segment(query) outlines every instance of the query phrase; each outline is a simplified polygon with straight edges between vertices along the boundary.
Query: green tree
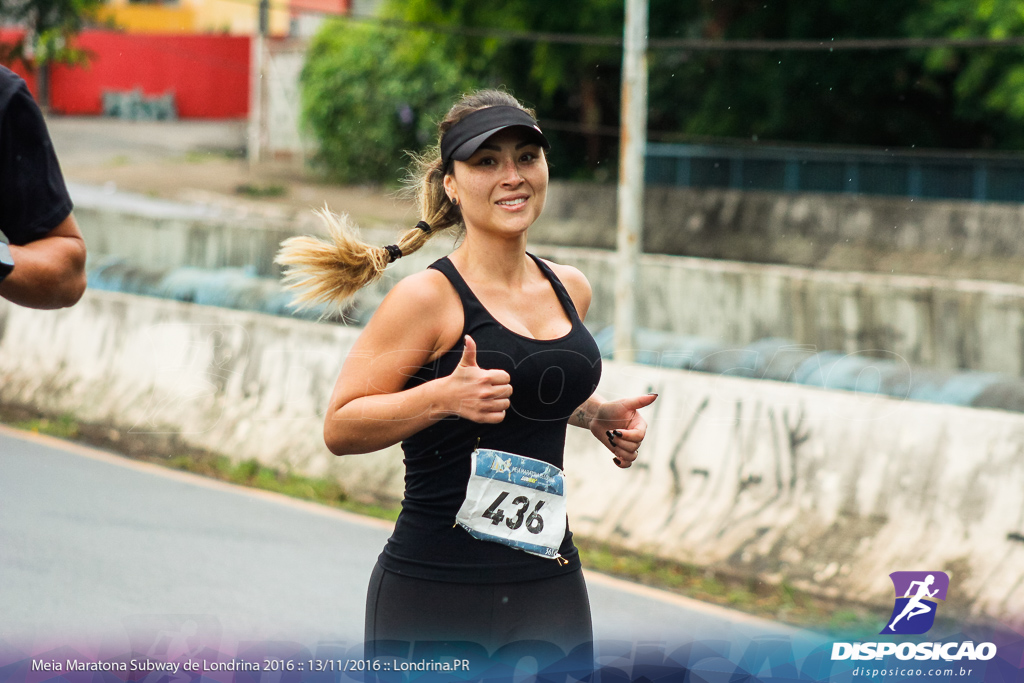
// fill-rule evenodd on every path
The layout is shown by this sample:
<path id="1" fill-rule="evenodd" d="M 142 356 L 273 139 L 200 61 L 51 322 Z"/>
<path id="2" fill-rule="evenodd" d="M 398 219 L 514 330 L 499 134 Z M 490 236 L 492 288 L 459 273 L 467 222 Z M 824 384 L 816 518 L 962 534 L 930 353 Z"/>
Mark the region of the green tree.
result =
<path id="1" fill-rule="evenodd" d="M 982 131 L 957 119 L 955 98 L 948 77 L 927 72 L 918 53 L 887 51 L 741 52 L 655 52 L 651 61 L 651 130 L 677 131 L 684 140 L 702 137 L 881 146 L 964 146 L 979 143 Z M 928 9 L 922 0 L 865 0 L 854 4 L 841 0 L 820 0 L 811 4 L 795 0 L 704 0 L 693 5 L 693 14 L 682 18 L 682 35 L 721 40 L 763 39 L 776 40 L 896 37 L 904 34 L 909 18 Z"/>
<path id="2" fill-rule="evenodd" d="M 74 47 L 72 38 L 94 19 L 96 12 L 103 4 L 103 0 L 0 0 L 0 22 L 25 28 L 25 33 L 13 43 L 0 44 L 0 62 L 8 64 L 19 60 L 32 70 L 38 68 L 41 81 L 39 85 L 40 96 L 44 107 L 48 102 L 48 67 L 54 63 L 84 63 L 87 58 L 86 52 Z"/>
<path id="3" fill-rule="evenodd" d="M 1017 48 L 1007 49 L 979 48 L 970 49 L 942 48 L 927 51 L 924 55 L 925 68 L 932 77 L 950 82 L 955 96 L 955 110 L 957 118 L 986 131 L 983 146 L 1024 148 L 1024 50 Z M 1024 35 L 1024 4 L 1019 0 L 981 0 L 974 2 L 959 0 L 935 0 L 925 8 L 911 16 L 907 22 L 910 32 L 920 35 L 940 35 L 959 38 L 981 38 L 1000 39 Z"/>
<path id="4" fill-rule="evenodd" d="M 652 49 L 650 53 L 649 126 L 651 140 L 734 140 L 909 147 L 1022 149 L 1024 138 L 1024 58 L 1020 49 L 736 52 Z M 466 0 L 387 0 L 382 11 L 386 18 L 450 26 L 454 31 L 418 43 L 433 64 L 444 65 L 480 84 L 504 87 L 536 109 L 553 144 L 551 157 L 553 175 L 608 178 L 614 170 L 619 140 L 612 134 L 619 121 L 621 48 L 475 37 L 458 32 L 463 27 L 619 37 L 622 33 L 623 0 L 564 0 L 556 6 L 541 0 L 509 0 L 500 4 Z M 809 3 L 804 0 L 650 0 L 650 38 L 763 39 L 769 40 L 866 38 L 1024 35 L 1024 4 L 1019 0 L 819 0 Z"/>
<path id="5" fill-rule="evenodd" d="M 1024 143 L 1024 50 L 975 48 L 956 50 L 910 50 L 787 52 L 650 51 L 649 126 L 653 139 L 682 140 L 718 138 L 854 145 L 1021 149 Z M 846 0 L 720 0 L 650 0 L 650 33 L 651 38 L 764 39 L 780 40 L 891 37 L 1000 37 L 1024 35 L 1024 4 L 1019 0 L 862 0 L 853 4 Z M 577 126 L 574 133 L 547 126 L 557 136 L 555 173 L 570 175 L 586 160 L 590 168 L 615 160 L 617 140 L 607 135 L 595 146 L 595 135 L 581 137 L 578 128 L 618 124 L 620 49 L 507 41 L 452 35 L 439 40 L 439 45 L 460 67 L 485 82 L 506 84 L 517 96 L 537 106 L 543 118 Z M 388 0 L 386 15 L 410 21 L 473 27 L 615 36 L 622 35 L 623 0 L 565 0 L 554 7 L 540 0 L 510 0 L 506 3 L 484 3 L 473 0 Z"/>
<path id="6" fill-rule="evenodd" d="M 395 30 L 338 19 L 324 24 L 310 45 L 301 79 L 303 116 L 320 142 L 318 160 L 330 177 L 343 182 L 397 182 L 408 162 L 405 151 L 422 149 L 435 141 L 437 123 L 459 94 L 474 87 L 453 62 L 440 56 L 434 45 L 434 36 L 426 33 Z"/>
<path id="7" fill-rule="evenodd" d="M 445 56 L 475 80 L 493 87 L 504 87 L 526 104 L 536 108 L 541 119 L 546 119 L 545 132 L 552 140 L 552 171 L 557 175 L 574 175 L 581 167 L 598 168 L 615 157 L 616 139 L 590 132 L 603 125 L 616 125 L 621 51 L 618 47 L 556 44 L 539 41 L 511 41 L 500 39 L 438 34 L 437 47 Z M 451 26 L 622 37 L 623 0 L 565 0 L 556 6 L 539 0 L 508 0 L 498 3 L 475 0 L 389 0 L 382 12 L 387 18 Z"/>

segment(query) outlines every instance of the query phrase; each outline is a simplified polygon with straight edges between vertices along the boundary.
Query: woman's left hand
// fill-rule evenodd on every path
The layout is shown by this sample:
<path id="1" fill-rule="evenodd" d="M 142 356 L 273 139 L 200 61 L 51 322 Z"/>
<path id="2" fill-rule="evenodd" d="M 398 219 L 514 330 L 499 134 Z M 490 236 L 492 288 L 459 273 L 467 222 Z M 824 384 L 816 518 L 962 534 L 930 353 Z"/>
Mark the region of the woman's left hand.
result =
<path id="1" fill-rule="evenodd" d="M 657 398 L 657 394 L 648 394 L 642 396 L 603 402 L 589 425 L 592 433 L 612 451 L 615 464 L 621 468 L 628 468 L 637 457 L 639 448 L 646 434 L 647 423 L 637 410 L 651 404 Z"/>

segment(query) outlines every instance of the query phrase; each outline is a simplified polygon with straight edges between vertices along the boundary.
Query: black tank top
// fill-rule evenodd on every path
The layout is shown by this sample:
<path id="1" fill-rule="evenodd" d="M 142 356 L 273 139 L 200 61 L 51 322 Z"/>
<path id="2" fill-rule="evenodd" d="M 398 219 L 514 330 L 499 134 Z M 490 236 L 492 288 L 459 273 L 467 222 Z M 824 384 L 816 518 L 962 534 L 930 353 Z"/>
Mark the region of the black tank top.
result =
<path id="1" fill-rule="evenodd" d="M 568 527 L 559 551 L 568 564 L 531 555 L 498 543 L 475 539 L 454 521 L 465 495 L 471 468 L 471 453 L 477 445 L 527 456 L 562 467 L 567 423 L 574 410 L 584 403 L 596 389 L 601 373 L 600 349 L 580 319 L 564 285 L 544 262 L 530 254 L 551 284 L 573 327 L 565 336 L 550 340 L 535 340 L 508 330 L 489 314 L 446 256 L 429 266 L 444 274 L 458 293 L 464 312 L 464 329 L 456 346 L 422 367 L 407 381 L 406 389 L 452 373 L 462 357 L 465 333 L 471 335 L 477 346 L 477 362 L 482 369 L 502 369 L 510 374 L 513 393 L 503 422 L 496 424 L 482 424 L 458 417 L 446 418 L 411 436 L 402 442 L 406 470 L 404 499 L 396 527 L 378 561 L 384 569 L 417 578 L 466 583 L 505 583 L 545 578 L 574 571 L 581 565 Z"/>

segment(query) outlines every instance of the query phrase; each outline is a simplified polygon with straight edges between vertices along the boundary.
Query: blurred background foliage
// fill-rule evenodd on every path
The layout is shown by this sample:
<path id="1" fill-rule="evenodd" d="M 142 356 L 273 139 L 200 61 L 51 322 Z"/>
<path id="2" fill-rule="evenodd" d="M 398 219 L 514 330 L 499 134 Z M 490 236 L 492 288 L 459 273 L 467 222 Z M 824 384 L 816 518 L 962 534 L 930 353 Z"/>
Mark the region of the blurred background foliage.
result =
<path id="1" fill-rule="evenodd" d="M 326 23 L 310 43 L 302 76 L 302 108 L 304 117 L 319 141 L 318 162 L 329 177 L 340 182 L 394 182 L 400 179 L 410 160 L 405 151 L 419 151 L 436 141 L 436 123 L 460 94 L 475 87 L 475 83 L 459 65 L 434 47 L 429 34 L 388 28 L 372 24 L 356 24 L 337 19 Z"/>
<path id="2" fill-rule="evenodd" d="M 18 60 L 32 69 L 55 62 L 85 63 L 87 56 L 83 51 L 75 49 L 70 45 L 70 38 L 91 22 L 95 23 L 97 10 L 103 5 L 103 0 L 0 0 L 0 22 L 25 29 L 16 39 L 0 43 L 0 63 L 9 64 Z"/>
<path id="3" fill-rule="evenodd" d="M 338 21 L 325 25 L 313 43 L 304 75 L 306 117 L 323 145 L 322 162 L 337 179 L 394 182 L 404 149 L 418 150 L 435 140 L 436 122 L 459 92 L 479 86 L 502 86 L 536 109 L 547 134 L 554 139 L 551 159 L 553 176 L 605 180 L 615 178 L 621 47 L 600 45 L 573 45 L 460 35 L 456 28 L 464 27 L 621 37 L 623 21 L 623 0 L 509 0 L 498 4 L 471 0 L 385 0 L 381 16 L 389 21 L 446 25 L 453 33 L 428 32 L 384 24 Z M 735 52 L 653 49 L 649 53 L 649 137 L 652 141 L 778 143 L 962 149 L 1017 150 L 1024 148 L 1024 48 L 983 48 Z M 811 3 L 801 0 L 650 0 L 650 38 L 765 39 L 772 40 L 919 37 L 1007 37 L 1024 35 L 1024 2 L 1015 0 L 821 0 Z"/>

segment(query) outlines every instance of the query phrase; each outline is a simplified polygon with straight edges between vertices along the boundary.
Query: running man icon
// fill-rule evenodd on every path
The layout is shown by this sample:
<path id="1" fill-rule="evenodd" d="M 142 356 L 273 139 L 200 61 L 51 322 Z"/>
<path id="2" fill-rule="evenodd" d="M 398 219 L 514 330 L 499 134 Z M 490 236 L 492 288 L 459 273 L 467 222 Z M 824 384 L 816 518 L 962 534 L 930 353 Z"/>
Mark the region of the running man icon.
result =
<path id="1" fill-rule="evenodd" d="M 949 579 L 945 572 L 933 571 L 924 572 L 895 572 L 889 575 L 896 589 L 897 598 L 888 624 L 880 633 L 885 634 L 923 634 L 933 626 L 936 613 L 936 599 L 944 601 L 948 589 Z"/>
<path id="2" fill-rule="evenodd" d="M 900 615 L 889 624 L 889 629 L 893 629 L 898 621 L 905 616 L 908 620 L 915 616 L 926 613 L 931 612 L 933 608 L 927 603 L 922 602 L 923 597 L 933 597 L 938 593 L 938 589 L 929 592 L 928 587 L 932 585 L 935 579 L 933 574 L 929 574 L 924 581 L 916 581 L 911 583 L 906 594 L 902 597 L 910 597 L 910 598 Z M 911 597 L 910 593 L 917 586 L 917 593 Z"/>

